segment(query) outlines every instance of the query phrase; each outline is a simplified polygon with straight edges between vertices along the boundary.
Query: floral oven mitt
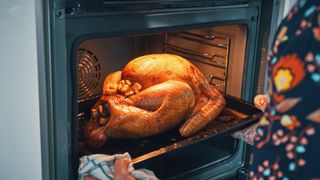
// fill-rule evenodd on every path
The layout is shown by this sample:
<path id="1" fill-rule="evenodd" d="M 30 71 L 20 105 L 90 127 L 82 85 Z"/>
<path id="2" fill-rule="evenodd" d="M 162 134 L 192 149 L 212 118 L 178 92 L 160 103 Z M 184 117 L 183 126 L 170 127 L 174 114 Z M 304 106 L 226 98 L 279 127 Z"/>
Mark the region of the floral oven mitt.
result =
<path id="1" fill-rule="evenodd" d="M 232 137 L 239 139 L 240 139 L 251 145 L 253 145 L 255 134 L 256 136 L 256 128 L 257 128 L 259 123 L 257 123 L 243 130 L 236 132 L 233 135 L 232 133 Z M 263 111 L 265 111 L 266 108 L 268 103 L 269 103 L 269 99 L 268 95 L 257 95 L 256 97 L 255 95 L 254 102 L 255 106 Z"/>

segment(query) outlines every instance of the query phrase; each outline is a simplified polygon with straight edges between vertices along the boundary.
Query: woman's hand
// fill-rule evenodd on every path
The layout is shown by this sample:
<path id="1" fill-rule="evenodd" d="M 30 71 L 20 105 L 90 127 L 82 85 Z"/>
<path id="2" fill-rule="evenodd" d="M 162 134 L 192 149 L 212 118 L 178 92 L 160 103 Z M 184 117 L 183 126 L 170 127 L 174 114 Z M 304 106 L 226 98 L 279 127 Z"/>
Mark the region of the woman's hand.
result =
<path id="1" fill-rule="evenodd" d="M 86 176 L 85 175 L 84 180 L 98 180 L 96 178 L 90 175 Z"/>
<path id="2" fill-rule="evenodd" d="M 115 180 L 135 180 L 135 178 L 129 174 L 128 170 L 129 162 L 127 158 L 123 158 L 119 159 L 116 159 L 115 166 L 114 165 L 115 173 L 115 177 L 114 175 Z"/>
<path id="3" fill-rule="evenodd" d="M 135 180 L 135 178 L 129 174 L 128 169 L 129 163 L 130 163 L 127 158 L 119 158 L 121 159 L 116 159 L 114 167 L 115 174 L 114 175 L 114 179 L 117 180 Z M 84 180 L 97 180 L 96 178 L 90 175 L 84 177 Z"/>

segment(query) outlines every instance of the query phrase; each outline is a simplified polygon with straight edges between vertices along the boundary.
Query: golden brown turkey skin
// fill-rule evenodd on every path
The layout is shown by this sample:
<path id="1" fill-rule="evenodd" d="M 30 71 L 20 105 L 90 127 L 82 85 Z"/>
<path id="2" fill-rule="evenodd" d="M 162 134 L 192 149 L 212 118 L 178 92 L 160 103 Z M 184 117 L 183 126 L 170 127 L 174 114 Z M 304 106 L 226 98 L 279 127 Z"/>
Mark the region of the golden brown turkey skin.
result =
<path id="1" fill-rule="evenodd" d="M 110 120 L 106 128 L 107 137 L 116 138 L 129 137 L 133 138 L 144 137 L 154 135 L 165 131 L 181 123 L 184 117 L 194 105 L 195 98 L 191 89 L 187 84 L 178 81 L 170 80 L 165 83 L 157 84 L 146 89 L 139 94 L 126 99 L 122 96 L 118 95 L 103 97 L 103 100 L 107 101 L 110 107 L 111 117 L 110 115 Z"/>
<path id="2" fill-rule="evenodd" d="M 164 132 L 177 125 L 182 124 L 179 130 L 180 134 L 185 137 L 192 135 L 200 130 L 217 117 L 225 105 L 225 100 L 221 93 L 209 84 L 201 72 L 192 64 L 182 57 L 170 54 L 153 54 L 139 57 L 129 62 L 122 71 L 115 72 L 107 76 L 103 85 L 103 95 L 101 99 L 97 104 L 102 102 L 107 104 L 109 115 L 107 118 L 100 115 L 92 117 L 86 128 L 85 133 L 88 143 L 95 146 L 103 145 L 108 138 L 138 138 L 150 136 Z"/>

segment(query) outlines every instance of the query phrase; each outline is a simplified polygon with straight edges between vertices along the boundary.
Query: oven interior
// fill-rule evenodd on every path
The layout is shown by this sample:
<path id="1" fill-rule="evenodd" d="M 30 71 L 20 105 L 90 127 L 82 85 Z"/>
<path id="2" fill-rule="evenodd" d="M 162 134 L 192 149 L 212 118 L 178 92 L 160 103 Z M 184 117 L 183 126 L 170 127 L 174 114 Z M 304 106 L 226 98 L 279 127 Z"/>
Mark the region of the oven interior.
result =
<path id="1" fill-rule="evenodd" d="M 121 70 L 130 60 L 143 55 L 155 53 L 168 53 L 182 56 L 189 60 L 199 68 L 204 74 L 210 83 L 226 95 L 241 98 L 242 82 L 246 56 L 247 26 L 244 24 L 234 24 L 232 25 L 218 26 L 194 29 L 183 29 L 176 31 L 153 33 L 133 36 L 113 37 L 106 37 L 89 39 L 82 42 L 77 49 L 76 62 L 76 72 L 78 88 L 77 100 L 78 104 L 77 120 L 78 130 L 77 141 L 78 156 L 86 155 L 94 153 L 123 153 L 127 146 L 131 151 L 131 157 L 136 158 L 154 150 L 159 149 L 180 140 L 177 134 L 177 129 L 171 130 L 167 133 L 158 135 L 154 137 L 141 140 L 117 140 L 117 142 L 110 142 L 102 148 L 96 149 L 87 147 L 84 139 L 83 132 L 84 128 L 90 117 L 90 110 L 101 96 L 103 81 L 106 75 L 115 71 Z M 180 176 L 182 174 L 220 162 L 231 157 L 239 147 L 238 141 L 228 136 L 209 142 L 197 144 L 197 150 L 186 147 L 178 153 L 170 153 L 166 159 L 158 159 L 157 162 L 161 164 L 171 164 L 165 168 L 160 168 L 151 163 L 146 162 L 144 165 L 151 169 L 156 169 L 156 174 L 162 178 L 170 178 Z M 186 162 L 187 166 L 176 168 L 171 168 L 181 161 Z M 168 138 L 173 137 L 178 137 L 171 141 L 162 140 Z M 124 146 L 119 150 L 119 146 Z M 201 154 L 207 154 L 202 157 Z"/>
<path id="2" fill-rule="evenodd" d="M 110 73 L 120 70 L 131 60 L 139 56 L 156 53 L 165 53 L 176 54 L 184 57 L 189 60 L 199 68 L 204 74 L 209 82 L 222 92 L 237 97 L 241 98 L 241 89 L 246 45 L 247 29 L 244 24 L 235 24 L 237 25 L 220 26 L 207 28 L 183 30 L 179 31 L 158 33 L 143 35 L 120 37 L 100 38 L 90 39 L 81 43 L 77 52 L 78 102 L 80 102 L 101 95 L 101 87 L 105 76 Z"/>

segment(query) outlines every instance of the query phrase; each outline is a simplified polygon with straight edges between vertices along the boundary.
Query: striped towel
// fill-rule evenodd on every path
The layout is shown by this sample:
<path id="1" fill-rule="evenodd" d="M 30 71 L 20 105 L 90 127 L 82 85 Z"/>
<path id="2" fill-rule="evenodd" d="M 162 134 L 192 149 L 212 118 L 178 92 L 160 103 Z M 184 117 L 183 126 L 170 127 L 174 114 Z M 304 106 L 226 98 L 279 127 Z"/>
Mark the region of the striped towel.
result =
<path id="1" fill-rule="evenodd" d="M 85 176 L 90 175 L 100 180 L 113 180 L 114 178 L 114 164 L 116 159 L 119 158 L 127 158 L 130 162 L 131 160 L 131 156 L 127 153 L 123 153 L 125 154 L 108 155 L 102 154 L 95 154 L 87 156 L 84 156 L 80 158 L 80 165 L 78 170 L 78 174 L 79 180 L 83 180 Z M 128 168 L 128 172 L 137 180 L 158 180 L 158 179 L 154 174 L 152 171 L 145 169 L 134 170 L 134 168 L 131 163 L 130 163 Z"/>

